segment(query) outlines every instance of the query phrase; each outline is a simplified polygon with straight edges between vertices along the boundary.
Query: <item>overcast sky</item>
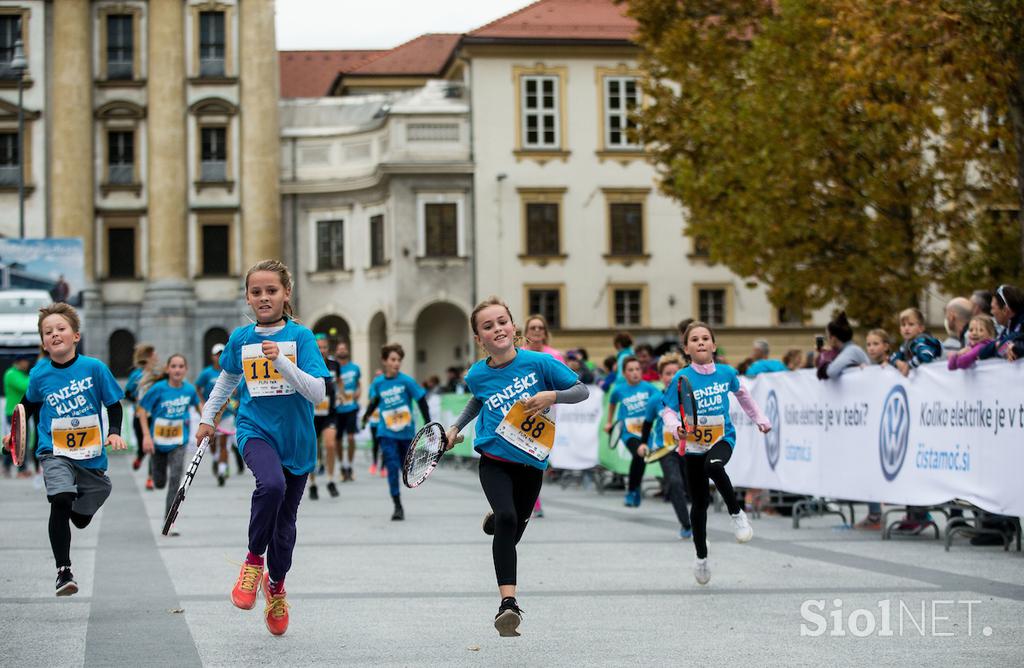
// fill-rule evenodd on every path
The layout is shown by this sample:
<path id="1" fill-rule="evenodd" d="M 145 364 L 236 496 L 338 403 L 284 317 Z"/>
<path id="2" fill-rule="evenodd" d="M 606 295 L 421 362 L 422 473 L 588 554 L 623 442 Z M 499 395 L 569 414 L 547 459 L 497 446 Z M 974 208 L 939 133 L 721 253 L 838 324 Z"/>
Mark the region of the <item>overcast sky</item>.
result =
<path id="1" fill-rule="evenodd" d="M 276 0 L 277 49 L 285 50 L 391 48 L 426 32 L 443 32 L 462 33 L 481 26 L 529 4 L 530 0 Z"/>

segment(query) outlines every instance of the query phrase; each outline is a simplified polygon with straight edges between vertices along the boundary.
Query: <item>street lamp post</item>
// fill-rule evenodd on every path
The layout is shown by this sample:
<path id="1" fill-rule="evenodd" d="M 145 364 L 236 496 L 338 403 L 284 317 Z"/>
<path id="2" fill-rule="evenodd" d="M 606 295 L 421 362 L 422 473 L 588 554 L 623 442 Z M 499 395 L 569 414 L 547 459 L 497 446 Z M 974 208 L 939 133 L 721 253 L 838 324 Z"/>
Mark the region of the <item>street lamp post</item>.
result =
<path id="1" fill-rule="evenodd" d="M 19 214 L 19 237 L 25 239 L 24 200 L 24 127 L 23 94 L 23 78 L 28 66 L 24 53 L 22 41 L 19 39 L 14 42 L 14 53 L 9 66 L 17 75 L 18 87 L 18 127 L 17 140 L 18 162 L 18 192 Z"/>

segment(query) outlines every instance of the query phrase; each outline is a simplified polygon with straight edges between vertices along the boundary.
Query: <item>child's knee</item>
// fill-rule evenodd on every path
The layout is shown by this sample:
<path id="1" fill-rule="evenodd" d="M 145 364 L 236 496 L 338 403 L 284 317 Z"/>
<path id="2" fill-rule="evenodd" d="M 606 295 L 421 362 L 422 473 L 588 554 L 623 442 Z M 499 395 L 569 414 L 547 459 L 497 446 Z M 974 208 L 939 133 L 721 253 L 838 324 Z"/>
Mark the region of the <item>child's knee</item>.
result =
<path id="1" fill-rule="evenodd" d="M 83 529 L 88 526 L 91 522 L 93 515 L 85 515 L 72 511 L 70 514 L 71 521 L 76 528 Z"/>

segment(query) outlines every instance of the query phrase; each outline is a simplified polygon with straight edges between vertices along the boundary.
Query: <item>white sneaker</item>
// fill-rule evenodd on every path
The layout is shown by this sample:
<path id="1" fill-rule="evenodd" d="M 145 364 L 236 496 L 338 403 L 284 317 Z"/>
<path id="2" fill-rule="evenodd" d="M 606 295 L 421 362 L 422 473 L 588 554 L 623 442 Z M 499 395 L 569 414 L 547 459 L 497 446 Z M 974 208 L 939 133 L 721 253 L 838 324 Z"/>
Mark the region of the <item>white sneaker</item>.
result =
<path id="1" fill-rule="evenodd" d="M 753 531 L 750 523 L 744 511 L 741 509 L 737 515 L 731 515 L 731 519 L 734 530 L 734 534 L 736 538 L 737 542 L 743 543 L 748 542 L 753 538 Z"/>
<path id="2" fill-rule="evenodd" d="M 697 583 L 701 585 L 705 585 L 710 581 L 711 573 L 707 558 L 702 559 L 698 558 L 695 561 L 693 571 Z"/>

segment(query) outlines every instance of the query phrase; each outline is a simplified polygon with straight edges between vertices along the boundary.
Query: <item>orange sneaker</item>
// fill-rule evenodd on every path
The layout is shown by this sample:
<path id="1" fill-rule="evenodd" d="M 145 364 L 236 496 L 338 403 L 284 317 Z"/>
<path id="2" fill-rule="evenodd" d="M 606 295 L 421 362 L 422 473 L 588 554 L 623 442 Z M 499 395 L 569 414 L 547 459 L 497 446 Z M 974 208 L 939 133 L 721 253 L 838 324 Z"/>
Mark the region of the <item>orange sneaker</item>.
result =
<path id="1" fill-rule="evenodd" d="M 376 464 L 371 464 L 369 468 L 369 475 L 373 476 L 377 474 L 377 468 Z"/>
<path id="2" fill-rule="evenodd" d="M 282 587 L 281 592 L 276 595 L 271 594 L 269 583 L 269 573 L 265 573 L 263 577 L 263 589 L 265 594 L 266 604 L 264 613 L 266 625 L 270 633 L 276 636 L 282 635 L 287 631 L 289 623 L 289 605 L 286 600 L 286 593 Z"/>
<path id="3" fill-rule="evenodd" d="M 154 485 L 152 477 L 148 477 L 146 482 L 145 485 L 146 490 L 150 491 L 154 490 Z"/>
<path id="4" fill-rule="evenodd" d="M 255 605 L 257 596 L 262 577 L 264 574 L 262 565 L 243 563 L 238 579 L 231 593 L 231 598 L 234 605 L 240 609 L 251 610 Z"/>

